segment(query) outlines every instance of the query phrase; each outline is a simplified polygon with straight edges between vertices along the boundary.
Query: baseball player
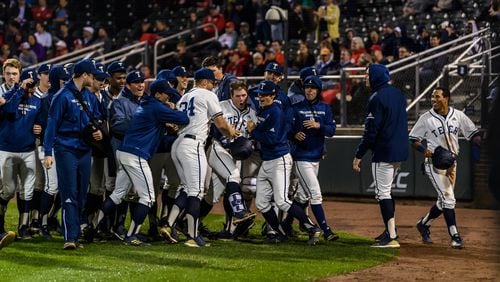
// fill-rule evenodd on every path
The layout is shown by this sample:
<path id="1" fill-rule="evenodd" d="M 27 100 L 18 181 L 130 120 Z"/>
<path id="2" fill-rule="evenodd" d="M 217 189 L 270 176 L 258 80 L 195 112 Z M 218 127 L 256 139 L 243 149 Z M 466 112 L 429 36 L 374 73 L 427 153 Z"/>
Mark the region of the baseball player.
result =
<path id="1" fill-rule="evenodd" d="M 186 215 L 188 226 L 188 239 L 184 244 L 190 247 L 199 247 L 208 245 L 198 233 L 198 224 L 200 209 L 200 200 L 203 198 L 205 190 L 205 180 L 208 166 L 204 148 L 211 122 L 213 122 L 222 134 L 230 139 L 239 135 L 239 131 L 229 125 L 225 120 L 217 97 L 212 91 L 216 79 L 213 71 L 207 68 L 202 68 L 194 73 L 195 87 L 182 96 L 177 104 L 177 108 L 187 113 L 190 123 L 179 131 L 179 136 L 173 144 L 172 149 L 172 157 L 178 173 L 185 190 L 182 194 L 180 188 L 174 207 L 169 215 L 167 226 L 160 229 L 160 234 L 171 241 L 177 241 L 172 236 L 172 228 L 181 210 L 185 208 Z"/>
<path id="2" fill-rule="evenodd" d="M 471 141 L 476 149 L 476 157 L 478 161 L 479 146 L 481 139 L 479 132 L 472 121 L 461 111 L 455 109 L 449 105 L 450 101 L 450 91 L 446 88 L 438 87 L 433 92 L 431 97 L 432 109 L 420 116 L 410 133 L 410 138 L 413 148 L 423 154 L 425 158 L 424 165 L 426 173 L 438 194 L 438 199 L 426 215 L 419 220 L 416 226 L 421 235 L 422 239 L 424 243 L 432 243 L 430 236 L 430 227 L 433 220 L 443 214 L 448 228 L 448 232 L 451 237 L 451 247 L 459 249 L 463 248 L 463 242 L 457 229 L 454 209 L 456 201 L 454 194 L 454 189 L 456 177 L 456 163 L 448 169 L 439 169 L 433 166 L 431 158 L 435 149 L 440 146 L 450 151 L 456 156 L 459 152 L 458 134 L 462 134 L 466 139 Z M 427 141 L 427 148 L 422 143 L 423 139 Z"/>
<path id="3" fill-rule="evenodd" d="M 202 65 L 203 68 L 208 68 L 214 72 L 215 78 L 218 83 L 217 87 L 214 91 L 218 97 L 219 101 L 222 101 L 230 99 L 230 85 L 238 80 L 237 78 L 231 74 L 227 73 L 223 73 L 223 66 L 217 58 L 213 56 L 209 56 L 203 60 Z"/>
<path id="4" fill-rule="evenodd" d="M 181 96 L 185 93 L 188 87 L 189 80 L 187 74 L 185 67 L 181 66 L 177 66 L 172 69 L 172 73 L 176 76 L 176 81 L 173 86 L 178 92 Z"/>
<path id="5" fill-rule="evenodd" d="M 126 78 L 127 72 L 126 67 L 124 63 L 119 61 L 114 61 L 107 66 L 107 72 L 110 76 L 108 80 L 109 81 L 109 85 L 106 90 L 106 94 L 108 97 L 108 101 L 111 103 L 112 100 L 116 99 L 122 90 L 125 86 L 126 82 Z"/>
<path id="6" fill-rule="evenodd" d="M 165 132 L 167 124 L 173 124 L 183 126 L 189 122 L 186 113 L 172 109 L 165 104 L 168 100 L 170 95 L 175 94 L 175 90 L 168 86 L 165 80 L 158 80 L 151 85 L 152 95 L 145 96 L 134 114 L 133 118 L 121 144 L 116 153 L 119 164 L 119 168 L 116 181 L 116 187 L 112 194 L 106 200 L 103 205 L 102 212 L 106 214 L 110 213 L 122 200 L 127 194 L 132 186 L 132 184 L 139 197 L 138 203 L 134 208 L 132 212 L 132 220 L 124 242 L 129 245 L 136 246 L 146 246 L 146 243 L 137 238 L 142 223 L 147 215 L 149 210 L 156 198 L 153 183 L 151 171 L 148 162 L 153 154 L 155 153 L 160 140 Z"/>
<path id="7" fill-rule="evenodd" d="M 324 155 L 324 143 L 325 137 L 332 137 L 336 131 L 336 126 L 330 106 L 320 101 L 320 94 L 322 87 L 322 83 L 318 76 L 312 75 L 305 78 L 303 82 L 305 93 L 305 100 L 296 104 L 293 106 L 294 116 L 293 126 L 291 132 L 293 136 L 292 151 L 291 153 L 294 160 L 294 168 L 295 174 L 299 179 L 299 185 L 297 193 L 300 204 L 305 204 L 303 198 L 311 202 L 311 209 L 320 227 L 323 231 L 325 240 L 330 241 L 337 240 L 339 237 L 331 229 L 327 224 L 322 204 L 322 198 L 320 185 L 317 177 L 319 169 L 319 163 Z M 292 228 L 289 224 L 286 228 Z"/>
<path id="8" fill-rule="evenodd" d="M 3 64 L 2 68 L 3 72 L 3 76 L 5 81 L 4 83 L 0 85 L 0 96 L 2 96 L 11 88 L 17 83 L 19 82 L 20 76 L 22 69 L 22 65 L 19 60 L 11 58 L 12 59 L 7 59 Z"/>
<path id="9" fill-rule="evenodd" d="M 45 181 L 43 191 L 41 196 L 40 211 L 41 226 L 40 231 L 43 237 L 47 239 L 51 238 L 48 224 L 49 214 L 53 208 L 55 201 L 56 194 L 58 194 L 58 190 L 56 164 L 54 160 L 51 168 L 47 168 L 43 167 L 44 177 Z M 39 136 L 43 136 L 47 124 L 49 108 L 53 97 L 70 77 L 69 72 L 63 66 L 57 65 L 52 65 L 49 74 L 50 87 L 45 96 L 42 97 L 40 117 L 37 122 L 42 127 L 42 134 Z M 38 149 L 38 154 L 41 162 L 43 165 L 44 153 L 43 137 L 39 139 L 41 143 Z"/>
<path id="10" fill-rule="evenodd" d="M 288 96 L 292 105 L 296 104 L 304 100 L 305 99 L 304 86 L 304 80 L 309 76 L 314 75 L 312 76 L 316 76 L 318 75 L 317 71 L 314 66 L 310 66 L 312 67 L 306 67 L 300 70 L 299 75 L 299 79 L 293 82 L 289 88 L 288 92 Z"/>
<path id="11" fill-rule="evenodd" d="M 396 231 L 395 214 L 395 203 L 391 196 L 392 183 L 402 162 L 406 160 L 408 156 L 407 140 L 408 136 L 406 105 L 406 99 L 401 91 L 388 84 L 390 77 L 387 67 L 380 64 L 371 64 L 366 71 L 366 84 L 372 89 L 372 94 L 368 102 L 364 133 L 353 160 L 353 170 L 359 173 L 362 158 L 368 150 L 372 150 L 372 174 L 376 184 L 375 197 L 379 203 L 385 227 L 385 231 L 377 239 L 373 247 L 388 248 L 400 248 Z"/>
<path id="12" fill-rule="evenodd" d="M 33 192 L 35 184 L 35 177 L 36 161 L 35 157 L 36 145 L 36 135 L 41 133 L 41 127 L 34 124 L 40 112 L 41 98 L 35 94 L 36 83 L 38 82 L 38 77 L 35 70 L 28 69 L 23 71 L 20 78 L 22 81 L 21 85 L 16 84 L 7 91 L 3 97 L 6 101 L 0 110 L 1 119 L 0 124 L 0 169 L 3 181 L 3 185 L 0 191 L 0 233 L 4 233 L 4 219 L 8 201 L 14 196 L 16 188 L 20 189 L 19 194 L 20 212 L 18 236 L 21 239 L 32 239 L 28 229 L 29 225 L 29 214 L 32 209 Z"/>
<path id="13" fill-rule="evenodd" d="M 285 115 L 279 105 L 273 102 L 278 93 L 276 86 L 272 81 L 264 81 L 259 84 L 257 92 L 259 96 L 260 109 L 258 113 L 258 120 L 257 124 L 251 121 L 247 121 L 247 129 L 255 140 L 259 141 L 261 145 L 261 150 L 260 150 L 262 162 L 257 178 L 256 201 L 256 205 L 258 209 L 263 215 L 267 223 L 278 235 L 268 239 L 264 243 L 279 243 L 286 240 L 286 235 L 271 204 L 273 198 L 279 209 L 288 213 L 299 220 L 301 224 L 306 227 L 310 235 L 309 244 L 313 245 L 317 243 L 321 234 L 321 229 L 314 225 L 302 209 L 297 205 L 288 199 L 288 192 L 290 177 L 292 166 L 292 158 L 289 152 L 285 119 Z"/>
<path id="14" fill-rule="evenodd" d="M 225 191 L 223 202 L 226 215 L 225 230 L 225 234 L 229 235 L 233 234 L 237 224 L 253 219 L 256 213 L 250 213 L 245 205 L 242 194 L 241 184 L 241 175 L 240 171 L 241 163 L 234 159 L 228 150 L 230 141 L 219 132 L 215 131 L 213 138 L 213 142 L 208 151 L 208 162 L 216 176 L 222 181 L 224 186 L 220 190 L 220 185 L 214 185 L 213 198 L 214 205 Z M 256 120 L 256 112 L 247 104 L 248 100 L 247 87 L 243 82 L 234 82 L 231 86 L 231 98 L 220 103 L 224 118 L 228 124 L 240 131 L 242 137 L 248 138 L 250 137 L 246 129 L 247 121 L 252 120 L 255 124 Z"/>
<path id="15" fill-rule="evenodd" d="M 97 106 L 97 98 L 85 88 L 93 83 L 94 76 L 97 72 L 94 59 L 84 59 L 74 64 L 73 79 L 67 82 L 61 90 L 53 98 L 50 108 L 44 140 L 44 166 L 49 169 L 53 164 L 53 153 L 58 164 L 56 168 L 61 197 L 64 232 L 64 250 L 73 250 L 81 246 L 78 240 L 80 233 L 80 224 L 81 212 L 85 205 L 87 191 L 90 178 L 91 160 L 91 148 L 82 137 L 84 129 L 90 124 L 90 118 L 87 111 L 97 120 L 101 117 Z M 102 140 L 102 132 L 96 128 L 91 137 L 97 140 Z"/>

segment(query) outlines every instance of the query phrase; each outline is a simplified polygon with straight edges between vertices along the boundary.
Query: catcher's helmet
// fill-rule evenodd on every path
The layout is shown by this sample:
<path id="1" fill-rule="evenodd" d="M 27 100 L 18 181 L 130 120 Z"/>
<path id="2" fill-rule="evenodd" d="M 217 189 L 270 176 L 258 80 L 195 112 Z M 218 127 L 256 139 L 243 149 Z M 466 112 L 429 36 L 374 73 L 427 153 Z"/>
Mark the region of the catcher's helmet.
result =
<path id="1" fill-rule="evenodd" d="M 447 169 L 451 167 L 455 162 L 456 160 L 456 156 L 450 151 L 440 146 L 438 146 L 434 151 L 432 157 L 432 162 L 434 166 L 438 169 Z"/>
<path id="2" fill-rule="evenodd" d="M 229 144 L 229 148 L 230 152 L 234 159 L 239 160 L 244 160 L 250 157 L 254 150 L 254 146 L 252 141 L 244 137 L 240 136 L 241 137 L 236 138 L 233 142 Z"/>

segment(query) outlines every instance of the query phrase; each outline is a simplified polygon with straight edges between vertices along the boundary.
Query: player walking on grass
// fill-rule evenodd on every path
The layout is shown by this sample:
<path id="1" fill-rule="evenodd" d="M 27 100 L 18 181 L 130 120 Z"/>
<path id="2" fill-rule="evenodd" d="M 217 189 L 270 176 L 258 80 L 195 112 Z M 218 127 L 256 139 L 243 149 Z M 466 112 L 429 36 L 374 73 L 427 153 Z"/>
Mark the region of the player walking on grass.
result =
<path id="1" fill-rule="evenodd" d="M 436 148 L 441 147 L 451 152 L 456 157 L 459 152 L 458 134 L 461 133 L 468 140 L 472 142 L 473 157 L 475 161 L 479 161 L 479 146 L 481 139 L 479 132 L 472 121 L 462 112 L 455 109 L 449 106 L 450 100 L 450 92 L 447 88 L 437 87 L 431 95 L 432 109 L 422 115 L 416 123 L 410 133 L 410 138 L 413 148 L 423 154 L 425 158 L 424 164 L 425 172 L 436 190 L 438 194 L 438 199 L 426 215 L 419 220 L 416 226 L 421 235 L 423 243 L 432 243 L 430 235 L 430 227 L 433 220 L 443 214 L 447 225 L 448 232 L 451 237 L 451 247 L 459 249 L 463 248 L 463 242 L 457 229 L 455 215 L 455 206 L 456 202 L 454 194 L 454 188 L 456 180 L 456 173 L 457 165 L 455 161 L 449 168 L 438 168 L 433 165 L 432 158 Z M 423 139 L 427 141 L 427 148 L 422 143 Z"/>
<path id="2" fill-rule="evenodd" d="M 372 64 L 367 68 L 365 77 L 367 85 L 371 88 L 372 94 L 368 103 L 364 134 L 356 152 L 353 162 L 353 171 L 360 172 L 362 158 L 368 150 L 372 150 L 372 174 L 375 181 L 375 197 L 379 203 L 385 227 L 385 231 L 377 239 L 373 247 L 388 248 L 400 248 L 396 231 L 395 214 L 395 203 L 391 196 L 392 183 L 402 162 L 408 158 L 408 138 L 406 100 L 401 91 L 388 84 L 390 77 L 388 69 L 382 64 Z"/>

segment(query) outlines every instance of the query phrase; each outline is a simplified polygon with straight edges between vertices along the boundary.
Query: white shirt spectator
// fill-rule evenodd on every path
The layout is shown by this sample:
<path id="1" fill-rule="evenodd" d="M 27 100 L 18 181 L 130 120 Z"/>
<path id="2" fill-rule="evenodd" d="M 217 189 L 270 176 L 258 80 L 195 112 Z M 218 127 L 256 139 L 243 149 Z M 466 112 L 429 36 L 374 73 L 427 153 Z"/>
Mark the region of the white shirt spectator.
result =
<path id="1" fill-rule="evenodd" d="M 38 43 L 40 44 L 44 47 L 48 49 L 52 47 L 52 36 L 49 32 L 45 31 L 41 32 L 42 33 L 37 32 L 34 34 L 36 38 Z"/>

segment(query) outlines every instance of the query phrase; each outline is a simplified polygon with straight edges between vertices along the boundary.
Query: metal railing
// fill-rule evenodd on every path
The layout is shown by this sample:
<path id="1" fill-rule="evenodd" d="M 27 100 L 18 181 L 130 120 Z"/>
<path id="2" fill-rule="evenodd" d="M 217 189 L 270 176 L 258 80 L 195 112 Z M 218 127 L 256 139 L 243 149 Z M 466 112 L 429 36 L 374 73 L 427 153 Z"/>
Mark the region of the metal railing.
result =
<path id="1" fill-rule="evenodd" d="M 142 56 L 141 61 L 134 67 L 139 68 L 143 63 L 148 61 L 148 56 L 149 50 L 147 40 L 142 42 L 138 42 L 128 46 L 123 47 L 119 49 L 95 57 L 93 58 L 103 64 L 107 64 L 113 61 L 124 61 L 128 58 L 134 55 L 139 54 Z"/>
<path id="2" fill-rule="evenodd" d="M 72 52 L 38 63 L 30 66 L 30 68 L 36 68 L 43 64 L 60 64 L 62 65 L 80 60 L 81 59 L 88 58 L 92 56 L 97 53 L 101 53 L 103 50 L 102 45 L 105 43 L 101 42 L 84 48 L 76 50 Z"/>

